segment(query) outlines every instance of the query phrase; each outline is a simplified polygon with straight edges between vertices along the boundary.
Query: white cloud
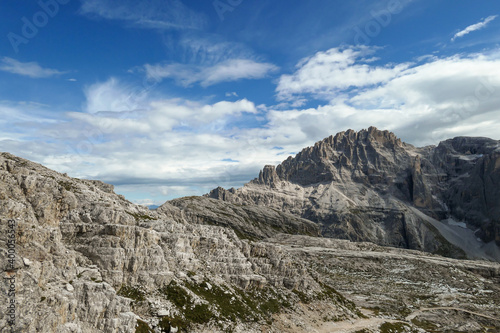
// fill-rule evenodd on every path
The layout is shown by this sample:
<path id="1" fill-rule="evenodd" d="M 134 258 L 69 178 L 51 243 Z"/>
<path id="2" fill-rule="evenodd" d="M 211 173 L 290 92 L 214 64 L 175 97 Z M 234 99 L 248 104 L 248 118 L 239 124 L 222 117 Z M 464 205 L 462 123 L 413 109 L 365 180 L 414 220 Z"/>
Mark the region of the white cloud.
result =
<path id="1" fill-rule="evenodd" d="M 174 119 L 180 123 L 191 124 L 209 123 L 228 116 L 238 116 L 245 112 L 248 113 L 257 113 L 254 103 L 244 99 L 238 101 L 234 102 L 221 101 L 211 105 L 201 105 L 200 103 L 185 101 L 181 103 L 177 100 L 168 100 L 156 102 L 152 102 L 152 116 L 160 118 L 162 117 L 166 117 L 170 119 Z"/>
<path id="2" fill-rule="evenodd" d="M 229 59 L 211 66 L 205 66 L 182 64 L 177 63 L 165 65 L 152 65 L 146 64 L 144 67 L 148 78 L 159 81 L 165 78 L 173 78 L 179 84 L 183 86 L 190 86 L 197 82 L 204 87 L 210 86 L 222 82 L 237 81 L 243 79 L 258 79 L 266 77 L 270 73 L 277 70 L 276 66 L 272 64 L 259 62 L 248 59 Z"/>
<path id="3" fill-rule="evenodd" d="M 109 111 L 117 112 L 126 111 L 132 111 L 147 107 L 146 97 L 149 91 L 146 87 L 135 87 L 123 85 L 116 78 L 111 78 L 105 82 L 98 82 L 86 88 L 84 92 L 86 97 L 86 103 L 85 108 L 88 113 L 104 112 Z"/>
<path id="4" fill-rule="evenodd" d="M 495 19 L 496 19 L 497 15 L 493 15 L 495 16 L 490 16 L 483 20 L 475 24 L 471 25 L 460 31 L 455 34 L 451 40 L 452 41 L 457 40 L 455 39 L 460 38 L 474 31 L 476 31 L 486 27 L 489 23 Z"/>
<path id="5" fill-rule="evenodd" d="M 118 103 L 136 89 L 115 79 L 95 84 L 87 89 L 87 112 L 69 113 L 58 121 L 42 123 L 31 117 L 37 113 L 31 109 L 45 109 L 41 106 L 16 105 L 0 102 L 0 128 L 2 149 L 34 160 L 72 176 L 102 179 L 115 184 L 118 191 L 125 194 L 144 193 L 134 199 L 149 198 L 155 202 L 171 197 L 205 193 L 219 185 L 224 187 L 239 186 L 257 176 L 263 165 L 278 163 L 316 141 L 349 128 L 357 130 L 371 126 L 391 130 L 407 142 L 418 145 L 435 144 L 440 140 L 459 135 L 486 136 L 499 139 L 498 124 L 500 117 L 500 78 L 494 74 L 500 72 L 500 58 L 495 54 L 422 59 L 419 63 L 370 85 L 355 83 L 360 87 L 355 93 L 345 94 L 341 85 L 328 97 L 328 103 L 314 108 L 257 106 L 249 100 L 203 102 L 154 96 L 146 91 L 130 105 Z M 247 121 L 265 125 L 241 126 L 242 121 Z M 355 61 L 344 66 L 346 71 L 359 64 Z M 369 73 L 376 65 L 371 62 L 366 69 Z"/>
<path id="6" fill-rule="evenodd" d="M 106 81 L 96 83 L 85 89 L 86 103 L 84 107 L 88 114 L 71 113 L 72 117 L 87 121 L 95 126 L 112 129 L 121 128 L 125 131 L 135 126 L 138 130 L 145 131 L 156 129 L 169 130 L 176 126 L 197 126 L 201 124 L 213 124 L 213 122 L 219 122 L 226 117 L 237 117 L 244 113 L 257 113 L 256 105 L 245 98 L 234 102 L 222 101 L 212 104 L 208 104 L 180 99 L 155 98 L 151 94 L 151 90 L 146 87 L 134 87 L 126 85 L 113 77 Z M 89 114 L 101 114 L 97 116 L 90 116 Z"/>
<path id="7" fill-rule="evenodd" d="M 375 52 L 376 49 L 364 46 L 359 47 L 341 48 L 333 48 L 323 52 L 318 52 L 314 56 L 302 60 L 298 63 L 296 72 L 290 75 L 282 75 L 276 89 L 279 100 L 292 100 L 303 94 L 312 94 L 319 98 L 331 95 L 338 91 L 353 87 L 364 87 L 386 82 L 399 75 L 409 64 L 389 65 L 382 67 L 370 66 L 374 58 L 364 58 Z"/>
<path id="8" fill-rule="evenodd" d="M 166 47 L 170 49 L 173 54 L 183 54 L 181 58 L 161 63 L 149 64 L 131 69 L 130 72 L 138 72 L 145 73 L 147 78 L 152 82 L 158 83 L 167 78 L 174 80 L 177 85 L 187 87 L 197 84 L 206 87 L 223 82 L 232 82 L 247 79 L 259 79 L 267 77 L 279 68 L 273 64 L 264 61 L 245 45 L 240 43 L 228 42 L 218 35 L 210 34 L 201 34 L 197 32 L 181 33 L 178 42 L 174 45 L 167 43 Z"/>
<path id="9" fill-rule="evenodd" d="M 419 145 L 434 144 L 443 139 L 458 135 L 489 136 L 498 139 L 498 130 L 491 124 L 500 120 L 500 79 L 497 74 L 500 70 L 500 60 L 494 53 L 490 56 L 484 55 L 456 56 L 445 58 L 429 58 L 427 63 L 416 65 L 400 71 L 394 76 L 377 84 L 367 85 L 362 89 L 346 94 L 347 87 L 331 92 L 328 96 L 330 104 L 311 109 L 299 109 L 284 111 L 269 111 L 270 125 L 274 132 L 286 133 L 286 136 L 306 137 L 313 141 L 348 128 L 359 130 L 373 125 L 383 129 L 389 129 L 407 141 Z M 350 66 L 357 66 L 356 62 L 346 66 L 347 73 Z"/>
<path id="10" fill-rule="evenodd" d="M 235 42 L 229 42 L 219 35 L 210 34 L 204 33 L 205 34 L 194 33 L 186 33 L 181 36 L 176 47 L 181 49 L 173 49 L 172 52 L 178 52 L 182 53 L 182 61 L 185 63 L 193 63 L 205 66 L 211 66 L 232 59 L 252 59 L 255 57 L 253 51 L 244 44 Z"/>
<path id="11" fill-rule="evenodd" d="M 190 9 L 179 0 L 155 0 L 145 1 L 123 0 L 119 1 L 107 0 L 82 0 L 82 5 L 80 11 L 84 14 L 91 14 L 100 16 L 107 19 L 128 21 L 140 27 L 158 29 L 162 30 L 167 29 L 183 30 L 186 29 L 202 29 L 206 24 L 206 16 Z"/>
<path id="12" fill-rule="evenodd" d="M 95 109 L 113 109 L 113 112 L 75 112 L 67 113 L 54 122 L 40 122 L 30 107 L 21 104 L 12 105 L 0 101 L 0 113 L 5 115 L 0 121 L 0 145 L 2 149 L 41 163 L 49 167 L 76 177 L 104 179 L 117 185 L 117 191 L 125 192 L 135 186 L 132 192 L 148 193 L 144 196 L 158 201 L 165 200 L 165 196 L 177 196 L 187 194 L 198 194 L 206 192 L 219 185 L 224 186 L 242 184 L 259 169 L 265 148 L 261 148 L 261 153 L 253 154 L 249 151 L 252 144 L 247 140 L 236 136 L 242 134 L 234 125 L 242 115 L 258 114 L 255 104 L 245 99 L 232 102 L 222 101 L 209 104 L 181 99 L 157 99 L 147 96 L 143 103 L 149 107 L 140 111 L 118 111 L 125 109 L 119 105 Z M 89 89 L 97 93 L 87 95 L 91 99 L 104 92 L 119 97 L 121 92 L 128 91 L 120 81 L 112 79 Z M 153 190 L 157 192 L 157 197 L 149 195 Z M 230 160 L 245 161 L 241 165 Z M 251 161 L 254 156 L 259 156 L 260 160 Z"/>
<path id="13" fill-rule="evenodd" d="M 41 67 L 38 63 L 34 62 L 28 62 L 24 63 L 14 59 L 7 57 L 3 57 L 0 61 L 0 70 L 3 71 L 33 78 L 46 78 L 59 75 L 67 73 L 55 69 L 45 68 Z"/>

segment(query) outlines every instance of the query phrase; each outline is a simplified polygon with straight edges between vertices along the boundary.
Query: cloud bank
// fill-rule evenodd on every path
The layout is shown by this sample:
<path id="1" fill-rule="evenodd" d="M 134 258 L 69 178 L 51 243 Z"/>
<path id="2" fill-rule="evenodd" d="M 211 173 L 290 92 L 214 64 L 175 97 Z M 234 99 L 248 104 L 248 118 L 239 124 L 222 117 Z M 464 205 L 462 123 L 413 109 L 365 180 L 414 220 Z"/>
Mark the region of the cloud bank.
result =
<path id="1" fill-rule="evenodd" d="M 147 202 L 160 203 L 168 198 L 205 193 L 217 186 L 240 186 L 258 175 L 258 171 L 264 164 L 276 164 L 318 140 L 350 128 L 358 130 L 372 126 L 393 131 L 405 141 L 417 145 L 436 144 L 439 140 L 462 135 L 481 135 L 499 139 L 498 124 L 500 117 L 500 78 L 500 53 L 459 55 L 447 57 L 423 57 L 411 63 L 385 63 L 374 58 L 378 48 L 343 47 L 319 52 L 298 63 L 293 72 L 283 75 L 277 80 L 276 93 L 291 102 L 300 98 L 320 104 L 311 108 L 270 105 L 257 105 L 251 100 L 229 94 L 230 100 L 199 101 L 180 98 L 172 99 L 113 78 L 86 87 L 84 112 L 65 112 L 64 117 L 52 118 L 45 116 L 51 112 L 45 105 L 15 104 L 0 100 L 0 142 L 3 150 L 19 152 L 23 156 L 75 177 L 95 178 L 114 183 L 120 193 L 139 193 Z M 228 80 L 235 77 L 213 70 L 214 77 Z M 200 83 L 212 76 L 203 74 L 193 82 Z"/>
<path id="2" fill-rule="evenodd" d="M 262 79 L 278 69 L 274 64 L 258 62 L 248 59 L 230 59 L 208 67 L 176 63 L 165 65 L 152 65 L 146 64 L 144 67 L 148 79 L 160 81 L 166 78 L 171 78 L 175 80 L 177 84 L 186 87 L 198 83 L 203 87 L 210 86 L 222 82 L 226 82 L 237 81 L 243 79 Z"/>

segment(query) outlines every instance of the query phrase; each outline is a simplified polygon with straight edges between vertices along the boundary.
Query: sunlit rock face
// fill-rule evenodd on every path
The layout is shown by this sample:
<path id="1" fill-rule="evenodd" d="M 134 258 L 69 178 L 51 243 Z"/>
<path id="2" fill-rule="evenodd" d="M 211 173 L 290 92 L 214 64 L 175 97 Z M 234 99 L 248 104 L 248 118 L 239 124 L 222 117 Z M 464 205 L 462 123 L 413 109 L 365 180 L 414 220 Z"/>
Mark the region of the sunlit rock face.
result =
<path id="1" fill-rule="evenodd" d="M 500 175 L 499 170 L 500 142 L 485 138 L 474 138 L 460 137 L 444 141 L 437 146 L 417 148 L 403 142 L 390 132 L 371 127 L 366 130 L 341 132 L 304 149 L 294 157 L 290 157 L 277 166 L 265 166 L 257 178 L 237 190 L 216 189 L 207 196 L 239 204 L 251 204 L 278 209 L 312 221 L 320 225 L 322 236 L 360 241 L 369 241 L 379 244 L 421 250 L 459 257 L 467 254 L 467 249 L 457 249 L 455 240 L 447 244 L 447 237 L 442 238 L 429 221 L 451 219 L 464 222 L 485 244 L 494 241 L 499 245 Z M 415 209 L 424 214 L 415 213 Z"/>
<path id="2" fill-rule="evenodd" d="M 16 332 L 263 332 L 329 332 L 338 330 L 380 332 L 396 326 L 407 331 L 481 331 L 484 326 L 498 331 L 500 264 L 490 261 L 459 260 L 440 256 L 498 259 L 494 240 L 498 241 L 498 184 L 500 168 L 498 142 L 487 139 L 459 138 L 443 142 L 437 147 L 416 148 L 402 142 L 391 133 L 371 128 L 361 132 L 347 131 L 326 139 L 276 167 L 267 165 L 257 178 L 240 189 L 216 189 L 207 197 L 191 197 L 172 200 L 153 210 L 132 203 L 114 193 L 112 186 L 98 181 L 74 179 L 8 153 L 0 153 L 0 265 L 3 276 L 0 293 L 4 304 L 15 298 Z M 470 235 L 491 242 L 485 247 L 460 249 L 460 245 L 471 244 Z M 2 310 L 0 314 L 0 332 L 9 330 L 9 314 Z M 10 234 L 15 234 L 15 252 L 11 262 L 9 258 Z M 7 296 L 13 284 L 16 295 Z M 480 229 L 475 234 L 466 227 Z"/>

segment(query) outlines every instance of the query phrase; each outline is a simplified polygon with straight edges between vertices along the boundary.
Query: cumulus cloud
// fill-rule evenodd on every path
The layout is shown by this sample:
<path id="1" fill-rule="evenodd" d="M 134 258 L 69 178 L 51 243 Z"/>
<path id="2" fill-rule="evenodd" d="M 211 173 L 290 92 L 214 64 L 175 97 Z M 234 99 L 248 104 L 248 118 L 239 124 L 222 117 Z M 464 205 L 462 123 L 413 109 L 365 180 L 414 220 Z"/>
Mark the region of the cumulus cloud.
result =
<path id="1" fill-rule="evenodd" d="M 147 100 L 150 86 L 141 86 L 137 87 L 124 85 L 117 78 L 111 78 L 104 82 L 98 82 L 85 88 L 86 103 L 85 108 L 88 113 L 105 112 L 110 111 L 115 112 L 128 111 L 132 111 L 148 107 L 147 106 Z"/>
<path id="2" fill-rule="evenodd" d="M 474 31 L 476 31 L 484 28 L 492 21 L 497 18 L 497 15 L 492 15 L 494 16 L 490 16 L 483 20 L 475 24 L 469 26 L 462 30 L 458 32 L 452 37 L 451 41 L 453 41 L 466 35 Z"/>
<path id="3" fill-rule="evenodd" d="M 393 64 L 386 66 L 380 61 L 365 63 L 361 54 L 353 59 L 346 55 L 361 52 L 358 47 L 346 53 L 346 49 L 337 52 L 338 62 L 344 61 L 344 72 L 349 72 L 351 66 L 362 73 L 371 73 L 375 68 L 390 69 L 403 66 L 396 74 L 387 75 L 375 80 L 364 74 L 360 74 L 368 83 L 359 78 L 349 85 L 338 84 L 335 90 L 322 89 L 328 102 L 313 108 L 257 105 L 248 100 L 204 102 L 155 96 L 147 92 L 136 95 L 130 105 L 119 102 L 144 87 L 135 88 L 113 78 L 86 88 L 87 101 L 84 112 L 67 113 L 64 118 L 42 124 L 31 117 L 45 106 L 0 103 L 0 132 L 0 144 L 2 149 L 33 159 L 50 167 L 77 177 L 96 178 L 115 183 L 118 193 L 141 193 L 141 199 L 149 198 L 155 202 L 172 197 L 205 193 L 217 186 L 239 186 L 258 175 L 258 171 L 264 164 L 276 164 L 318 140 L 349 128 L 358 130 L 372 126 L 393 131 L 404 140 L 415 145 L 435 144 L 440 140 L 460 135 L 487 136 L 498 139 L 498 120 L 500 116 L 500 78 L 494 74 L 500 72 L 500 58 L 494 55 L 462 55 L 442 58 L 427 57 L 414 64 Z M 302 69 L 314 56 L 301 63 L 297 70 Z M 359 61 L 366 65 L 363 70 L 359 70 Z M 19 136 L 18 129 L 24 129 L 25 134 Z M 297 95 L 303 95 L 303 90 L 297 90 Z"/>
<path id="4" fill-rule="evenodd" d="M 75 117 L 92 121 L 97 126 L 96 119 L 102 126 L 128 128 L 133 125 L 140 129 L 142 125 L 147 124 L 147 130 L 159 126 L 164 130 L 180 125 L 207 124 L 231 116 L 237 117 L 243 113 L 257 113 L 256 106 L 245 98 L 234 102 L 222 101 L 212 104 L 208 104 L 177 98 L 171 99 L 152 96 L 150 86 L 142 86 L 136 87 L 122 83 L 117 78 L 111 78 L 104 82 L 98 82 L 85 89 L 86 101 L 84 108 L 88 113 L 71 113 Z M 146 119 L 145 123 L 137 123 L 136 119 Z M 90 116 L 88 114 L 98 114 L 102 114 L 98 117 Z"/>
<path id="5" fill-rule="evenodd" d="M 0 61 L 0 70 L 3 71 L 33 78 L 46 78 L 59 75 L 67 73 L 54 69 L 44 68 L 35 62 L 21 62 L 15 59 L 7 57 L 3 57 Z"/>
<path id="6" fill-rule="evenodd" d="M 498 138 L 498 132 L 491 123 L 500 118 L 500 79 L 495 73 L 500 70 L 500 61 L 497 56 L 477 55 L 455 56 L 444 58 L 429 57 L 423 64 L 410 66 L 406 65 L 394 75 L 378 80 L 368 78 L 355 82 L 356 86 L 364 88 L 347 94 L 348 85 L 338 85 L 336 90 L 325 88 L 322 96 L 331 102 L 313 109 L 296 109 L 285 111 L 271 111 L 268 116 L 274 128 L 281 128 L 292 134 L 294 128 L 298 128 L 305 136 L 315 140 L 347 128 L 361 129 L 374 125 L 380 128 L 391 130 L 409 142 L 419 145 L 435 143 L 450 136 L 463 135 L 483 135 Z M 356 62 L 346 62 L 345 72 L 349 72 L 351 67 L 358 67 Z M 310 92 L 309 85 L 295 91 L 302 94 Z M 370 73 L 377 67 L 369 66 L 364 68 L 364 72 Z M 300 65 L 298 71 L 305 66 Z"/>
<path id="7" fill-rule="evenodd" d="M 364 87 L 386 82 L 399 75 L 405 69 L 410 65 L 406 64 L 392 65 L 382 66 L 370 66 L 374 59 L 373 57 L 365 58 L 374 53 L 376 49 L 365 46 L 357 46 L 359 47 L 339 48 L 333 48 L 323 52 L 318 52 L 313 56 L 302 60 L 297 64 L 295 73 L 281 76 L 278 85 L 276 89 L 279 100 L 290 100 L 304 94 L 312 94 L 319 98 L 332 95 L 332 93 L 352 87 Z"/>
<path id="8" fill-rule="evenodd" d="M 207 103 L 182 99 L 156 99 L 149 96 L 143 102 L 150 107 L 139 111 L 118 111 L 123 109 L 120 105 L 112 112 L 70 112 L 52 122 L 40 122 L 33 116 L 35 108 L 40 114 L 41 106 L 11 105 L 0 101 L 0 113 L 5 115 L 0 122 L 0 145 L 2 149 L 41 163 L 49 167 L 76 177 L 100 179 L 115 184 L 118 192 L 124 193 L 132 188 L 148 196 L 155 191 L 159 200 L 165 201 L 166 197 L 204 193 L 217 186 L 232 186 L 242 184 L 254 175 L 266 160 L 265 146 L 258 147 L 251 137 L 242 137 L 235 124 L 241 121 L 242 116 L 255 115 L 259 112 L 253 102 L 243 99 L 232 102 L 222 101 Z M 108 92 L 128 90 L 117 80 L 111 80 L 100 85 Z M 94 89 L 99 92 L 99 84 Z M 22 134 L 17 133 L 23 128 Z"/>
<path id="9" fill-rule="evenodd" d="M 82 14 L 92 15 L 96 15 L 107 19 L 128 21 L 139 27 L 158 29 L 162 30 L 167 29 L 181 30 L 190 29 L 201 29 L 206 25 L 207 21 L 205 15 L 196 12 L 190 9 L 179 0 L 158 0 L 142 1 L 124 0 L 120 1 L 110 0 L 82 0 L 82 4 L 80 10 Z"/>
<path id="10" fill-rule="evenodd" d="M 176 63 L 172 64 L 162 65 L 157 64 L 153 65 L 146 64 L 144 67 L 148 78 L 159 81 L 165 78 L 173 78 L 178 84 L 186 87 L 198 83 L 204 87 L 210 86 L 222 82 L 237 81 L 243 79 L 258 79 L 266 77 L 270 73 L 278 69 L 274 64 L 259 62 L 248 59 L 229 59 L 211 66 L 202 66 Z"/>

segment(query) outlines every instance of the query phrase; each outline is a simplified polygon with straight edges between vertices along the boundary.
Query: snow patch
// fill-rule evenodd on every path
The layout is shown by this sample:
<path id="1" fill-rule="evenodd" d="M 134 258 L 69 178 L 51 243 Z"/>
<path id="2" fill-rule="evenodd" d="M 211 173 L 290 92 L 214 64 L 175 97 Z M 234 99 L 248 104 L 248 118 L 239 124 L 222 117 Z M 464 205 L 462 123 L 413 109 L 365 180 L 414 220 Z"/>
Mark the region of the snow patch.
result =
<path id="1" fill-rule="evenodd" d="M 453 220 L 455 219 L 449 218 L 440 222 L 445 222 L 449 225 L 453 226 L 457 226 L 462 228 L 467 229 L 467 226 L 465 222 L 460 222 Z"/>
<path id="2" fill-rule="evenodd" d="M 476 160 L 484 156 L 482 155 L 484 154 L 473 154 L 469 155 L 461 155 L 460 154 L 459 159 L 463 160 L 470 161 Z"/>
<path id="3" fill-rule="evenodd" d="M 418 216 L 424 219 L 433 225 L 441 234 L 446 240 L 465 251 L 469 259 L 483 259 L 500 262 L 500 248 L 496 244 L 494 240 L 486 244 L 478 239 L 474 231 L 467 228 L 462 225 L 456 225 L 464 222 L 457 222 L 450 224 L 444 222 L 449 220 L 440 221 L 436 220 L 413 207 L 409 208 Z"/>

